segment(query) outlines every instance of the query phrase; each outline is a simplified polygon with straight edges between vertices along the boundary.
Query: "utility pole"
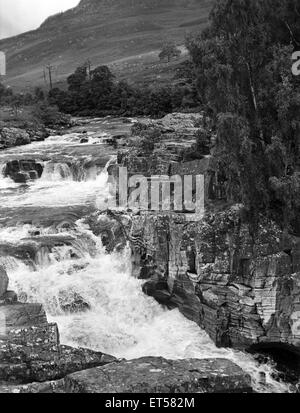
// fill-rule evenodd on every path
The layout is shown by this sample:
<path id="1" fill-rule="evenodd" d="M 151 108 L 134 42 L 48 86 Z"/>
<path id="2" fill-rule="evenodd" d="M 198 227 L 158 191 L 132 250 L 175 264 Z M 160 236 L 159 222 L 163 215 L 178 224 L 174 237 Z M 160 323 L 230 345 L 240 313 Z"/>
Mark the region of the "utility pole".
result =
<path id="1" fill-rule="evenodd" d="M 6 74 L 6 56 L 4 52 L 0 51 L 0 83 L 5 76 Z"/>
<path id="2" fill-rule="evenodd" d="M 48 69 L 49 80 L 50 90 L 54 89 L 53 88 L 52 76 L 52 72 L 54 68 L 51 64 L 48 64 L 46 67 L 47 71 Z"/>

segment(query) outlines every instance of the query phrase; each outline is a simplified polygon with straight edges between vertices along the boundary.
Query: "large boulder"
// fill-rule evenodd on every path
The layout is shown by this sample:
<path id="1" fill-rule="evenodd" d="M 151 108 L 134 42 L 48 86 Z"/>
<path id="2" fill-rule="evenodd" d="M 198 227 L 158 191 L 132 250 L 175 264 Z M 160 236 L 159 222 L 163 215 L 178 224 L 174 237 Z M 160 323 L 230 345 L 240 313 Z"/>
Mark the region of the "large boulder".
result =
<path id="1" fill-rule="evenodd" d="M 10 383 L 23 384 L 37 382 L 44 382 L 62 379 L 67 375 L 75 372 L 104 365 L 116 361 L 114 357 L 106 355 L 102 353 L 80 348 L 76 349 L 66 346 L 57 345 L 45 340 L 38 345 L 31 346 L 30 341 L 27 345 L 13 344 L 0 340 L 0 381 Z"/>
<path id="2" fill-rule="evenodd" d="M 7 163 L 4 169 L 4 176 L 9 177 L 16 183 L 25 183 L 30 180 L 35 180 L 40 178 L 43 172 L 43 168 L 42 164 L 34 160 L 14 160 Z"/>
<path id="3" fill-rule="evenodd" d="M 13 329 L 10 322 L 7 327 L 6 335 L 0 337 L 0 382 L 19 384 L 38 382 L 38 383 L 61 379 L 71 373 L 117 361 L 116 358 L 99 352 L 95 352 L 87 349 L 76 348 L 60 345 L 58 328 L 56 324 L 49 324 L 43 319 L 36 319 L 34 324 L 32 319 L 28 320 L 21 317 L 19 321 Z"/>
<path id="4" fill-rule="evenodd" d="M 8 286 L 9 282 L 9 280 L 6 272 L 3 267 L 0 266 L 0 299 L 7 291 Z"/>
<path id="5" fill-rule="evenodd" d="M 204 123 L 203 118 L 203 114 L 199 113 L 174 113 L 169 114 L 159 120 L 155 120 L 145 119 L 139 122 L 136 122 L 132 127 L 131 131 L 133 135 L 137 135 L 143 132 L 143 131 L 155 128 L 159 129 L 163 133 L 168 133 L 192 130 L 202 127 Z"/>
<path id="6" fill-rule="evenodd" d="M 145 357 L 140 359 L 116 363 L 112 363 L 106 366 L 79 372 L 67 376 L 65 380 L 66 392 L 71 393 L 173 393 L 233 393 L 252 392 L 250 376 L 239 367 L 230 361 L 223 359 L 217 359 L 203 360 L 195 359 L 172 361 L 161 358 L 149 357 Z"/>
<path id="7" fill-rule="evenodd" d="M 181 130 L 182 129 L 191 129 L 196 128 L 202 126 L 203 122 L 203 114 L 199 113 L 172 113 L 167 115 L 159 121 L 157 123 L 162 125 L 167 129 Z"/>
<path id="8" fill-rule="evenodd" d="M 0 146 L 5 147 L 10 147 L 28 144 L 32 141 L 31 140 L 30 136 L 25 130 L 17 128 L 11 127 L 3 127 L 0 131 Z"/>

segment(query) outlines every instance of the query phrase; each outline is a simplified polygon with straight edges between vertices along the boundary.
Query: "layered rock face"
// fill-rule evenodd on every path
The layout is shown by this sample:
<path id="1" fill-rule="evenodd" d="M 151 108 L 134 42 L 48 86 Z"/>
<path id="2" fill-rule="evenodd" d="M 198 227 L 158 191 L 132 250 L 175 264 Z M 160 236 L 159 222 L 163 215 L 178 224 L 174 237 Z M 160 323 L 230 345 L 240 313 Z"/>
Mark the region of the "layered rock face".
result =
<path id="1" fill-rule="evenodd" d="M 230 346 L 241 349 L 249 349 L 253 345 L 260 343 L 285 343 L 300 349 L 300 314 L 299 310 L 300 266 L 299 256 L 300 240 L 292 239 L 284 240 L 281 231 L 274 223 L 266 221 L 262 223 L 255 237 L 252 237 L 249 227 L 241 219 L 241 207 L 237 206 L 223 212 L 209 215 L 200 222 L 189 222 L 184 215 L 163 215 L 145 214 L 133 219 L 134 231 L 142 230 L 144 238 L 149 248 L 147 258 L 134 259 L 135 271 L 139 277 L 148 280 L 144 286 L 144 291 L 153 296 L 161 303 L 171 308 L 178 307 L 185 316 L 199 324 L 219 346 Z"/>
<path id="2" fill-rule="evenodd" d="M 143 239 L 146 250 L 141 252 L 132 245 L 134 275 L 145 280 L 144 291 L 155 298 L 162 304 L 170 308 L 178 307 L 183 314 L 206 330 L 217 345 L 249 350 L 256 345 L 287 345 L 300 352 L 300 303 L 299 299 L 300 277 L 300 239 L 284 234 L 275 223 L 262 217 L 259 227 L 255 233 L 244 218 L 245 214 L 241 205 L 229 207 L 226 199 L 224 186 L 213 161 L 213 156 L 204 155 L 193 161 L 187 161 L 176 153 L 177 159 L 166 148 L 172 141 L 180 147 L 178 136 L 181 129 L 191 132 L 191 141 L 197 132 L 196 124 L 201 131 L 201 118 L 195 119 L 190 115 L 183 116 L 173 114 L 153 124 L 160 129 L 161 136 L 150 156 L 138 149 L 120 152 L 118 159 L 120 165 L 128 167 L 128 174 L 142 174 L 147 177 L 160 174 L 171 175 L 201 174 L 205 175 L 205 188 L 206 214 L 203 220 L 186 213 L 140 211 L 138 215 L 133 216 L 131 233 Z M 142 131 L 149 126 L 139 125 Z M 161 151 L 168 155 L 164 158 L 160 155 Z M 111 175 L 116 176 L 116 171 Z M 212 149 L 214 144 L 211 140 Z"/>

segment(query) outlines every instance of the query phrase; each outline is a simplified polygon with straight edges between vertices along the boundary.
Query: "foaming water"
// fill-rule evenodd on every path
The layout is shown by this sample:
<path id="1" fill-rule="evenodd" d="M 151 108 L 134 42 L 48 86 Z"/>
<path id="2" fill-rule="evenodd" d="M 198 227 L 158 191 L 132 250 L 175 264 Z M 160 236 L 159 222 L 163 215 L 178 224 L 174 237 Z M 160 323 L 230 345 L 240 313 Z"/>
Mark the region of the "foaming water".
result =
<path id="1" fill-rule="evenodd" d="M 84 181 L 74 181 L 70 172 L 66 167 L 60 165 L 53 169 L 53 176 L 47 170 L 45 174 L 40 180 L 29 183 L 27 190 L 23 193 L 14 193 L 7 197 L 2 198 L 1 207 L 17 207 L 34 206 L 38 207 L 43 206 L 47 207 L 54 206 L 62 206 L 95 204 L 105 200 L 109 194 L 106 184 L 107 180 L 107 172 L 106 168 L 100 173 Z"/>
<path id="2" fill-rule="evenodd" d="M 4 171 L 6 167 L 6 164 L 0 164 L 0 187 L 1 195 L 3 190 L 13 189 L 13 188 L 17 187 L 17 183 L 16 185 L 13 180 L 8 177 L 4 177 Z"/>
<path id="3" fill-rule="evenodd" d="M 13 180 L 8 177 L 4 177 L 3 175 L 0 175 L 0 191 L 3 190 L 12 189 L 17 187 L 18 185 L 19 184 L 15 184 Z"/>
<path id="4" fill-rule="evenodd" d="M 32 271 L 20 263 L 10 273 L 10 287 L 15 290 L 24 301 L 43 303 L 50 321 L 58 323 L 62 342 L 69 345 L 86 347 L 129 359 L 145 356 L 160 356 L 171 359 L 194 358 L 226 358 L 235 362 L 251 374 L 256 391 L 288 392 L 287 384 L 276 382 L 272 377 L 273 369 L 271 365 L 260 365 L 249 355 L 236 351 L 217 348 L 207 334 L 194 323 L 188 320 L 177 310 L 169 311 L 160 306 L 154 299 L 144 295 L 142 291 L 142 282 L 130 276 L 130 261 L 128 253 L 107 255 L 99 245 L 97 258 L 87 256 L 77 261 L 66 260 L 38 267 L 36 271 Z M 69 308 L 78 298 L 84 306 L 79 313 L 65 312 L 65 308 Z M 260 386 L 258 374 L 263 371 L 267 375 L 267 386 Z"/>

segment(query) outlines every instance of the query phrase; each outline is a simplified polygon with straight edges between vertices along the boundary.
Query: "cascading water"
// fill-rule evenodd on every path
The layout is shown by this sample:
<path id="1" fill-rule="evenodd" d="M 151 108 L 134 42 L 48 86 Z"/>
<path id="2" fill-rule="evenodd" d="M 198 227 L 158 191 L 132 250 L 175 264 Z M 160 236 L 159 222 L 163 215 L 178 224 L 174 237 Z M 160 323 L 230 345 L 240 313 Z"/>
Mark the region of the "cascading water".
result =
<path id="1" fill-rule="evenodd" d="M 188 320 L 177 310 L 170 311 L 163 308 L 153 299 L 144 295 L 142 291 L 142 281 L 136 279 L 131 276 L 129 252 L 107 254 L 99 241 L 83 223 L 82 216 L 76 217 L 70 226 L 64 224 L 60 206 L 68 206 L 92 204 L 99 206 L 108 195 L 107 175 L 106 171 L 81 181 L 76 181 L 66 172 L 67 179 L 61 176 L 61 168 L 58 172 L 50 165 L 41 179 L 29 184 L 25 192 L 16 191 L 8 196 L 3 196 L 0 211 L 3 206 L 11 211 L 13 224 L 0 227 L 0 243 L 8 243 L 12 246 L 30 242 L 34 244 L 36 253 L 32 266 L 14 256 L 1 256 L 0 263 L 6 267 L 10 280 L 10 288 L 18 293 L 20 300 L 26 302 L 38 302 L 44 305 L 49 321 L 58 323 L 62 343 L 77 346 L 86 347 L 129 359 L 144 356 L 160 356 L 171 359 L 194 358 L 228 358 L 239 365 L 252 376 L 255 389 L 259 391 L 285 392 L 289 390 L 288 385 L 275 380 L 273 376 L 275 371 L 271 364 L 259 365 L 252 356 L 233 350 L 217 348 L 205 332 L 194 323 Z M 61 225 L 42 225 L 46 208 L 46 214 L 50 205 L 52 214 L 58 208 Z M 48 145 L 53 154 L 53 159 L 46 162 L 55 162 L 59 140 L 53 139 Z M 41 224 L 26 223 L 23 217 L 34 206 L 35 221 Z M 267 378 L 267 386 L 259 384 L 259 375 L 263 371 Z M 34 149 L 38 153 L 42 144 L 35 144 Z"/>
<path id="2" fill-rule="evenodd" d="M 7 177 L 4 176 L 5 168 L 6 168 L 6 164 L 1 164 L 0 162 L 0 195 L 6 191 L 15 187 L 16 187 L 16 185 L 11 178 Z"/>
<path id="3" fill-rule="evenodd" d="M 176 310 L 170 311 L 163 308 L 153 299 L 144 295 L 142 291 L 142 282 L 131 276 L 129 251 L 119 254 L 107 254 L 97 239 L 97 255 L 93 258 L 88 254 L 78 260 L 72 260 L 62 248 L 59 254 L 50 256 L 49 260 L 40 265 L 33 271 L 20 262 L 15 262 L 15 268 L 9 271 L 11 288 L 17 292 L 23 301 L 32 302 L 41 302 L 45 307 L 49 321 L 58 323 L 63 344 L 85 347 L 128 359 L 146 356 L 160 356 L 171 359 L 194 358 L 228 358 L 239 365 L 252 376 L 255 389 L 261 392 L 266 391 L 281 392 L 288 391 L 288 385 L 278 382 L 272 377 L 274 370 L 270 364 L 260 365 L 251 356 L 237 351 L 217 348 L 205 332 L 194 323 L 188 320 Z M 259 385 L 259 375 L 263 371 L 267 377 L 267 386 Z"/>

